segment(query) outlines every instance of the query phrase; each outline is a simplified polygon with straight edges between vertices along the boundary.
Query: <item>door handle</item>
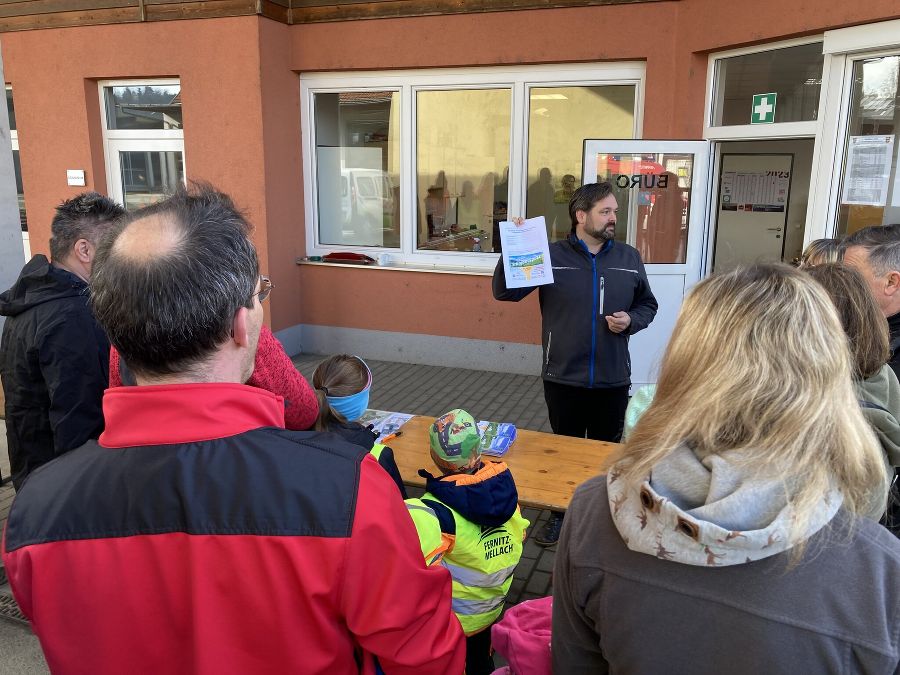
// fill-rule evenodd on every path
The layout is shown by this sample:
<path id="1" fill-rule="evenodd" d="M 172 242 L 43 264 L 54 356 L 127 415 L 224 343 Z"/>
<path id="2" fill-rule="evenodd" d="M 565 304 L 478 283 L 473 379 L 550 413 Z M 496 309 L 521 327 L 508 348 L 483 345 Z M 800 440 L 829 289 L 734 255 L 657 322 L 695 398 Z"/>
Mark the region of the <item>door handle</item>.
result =
<path id="1" fill-rule="evenodd" d="M 781 228 L 779 227 L 775 228 L 767 228 L 768 231 L 774 231 L 781 232 Z"/>

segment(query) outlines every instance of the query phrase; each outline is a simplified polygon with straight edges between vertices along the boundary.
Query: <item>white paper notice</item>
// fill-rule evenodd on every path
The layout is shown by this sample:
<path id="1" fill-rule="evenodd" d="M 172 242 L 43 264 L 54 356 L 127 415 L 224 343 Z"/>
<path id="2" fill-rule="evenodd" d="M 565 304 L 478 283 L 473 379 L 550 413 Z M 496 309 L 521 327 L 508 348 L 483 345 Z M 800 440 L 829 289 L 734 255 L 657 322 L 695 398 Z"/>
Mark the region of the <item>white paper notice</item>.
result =
<path id="1" fill-rule="evenodd" d="M 500 221 L 499 226 L 502 248 L 502 255 L 507 288 L 517 288 L 543 285 L 554 283 L 545 220 L 543 216 L 524 220 L 520 227 L 509 221 Z"/>
<path id="2" fill-rule="evenodd" d="M 842 200 L 842 204 L 857 205 L 886 206 L 893 157 L 894 135 L 879 135 L 877 136 L 850 136 L 847 163 Z"/>

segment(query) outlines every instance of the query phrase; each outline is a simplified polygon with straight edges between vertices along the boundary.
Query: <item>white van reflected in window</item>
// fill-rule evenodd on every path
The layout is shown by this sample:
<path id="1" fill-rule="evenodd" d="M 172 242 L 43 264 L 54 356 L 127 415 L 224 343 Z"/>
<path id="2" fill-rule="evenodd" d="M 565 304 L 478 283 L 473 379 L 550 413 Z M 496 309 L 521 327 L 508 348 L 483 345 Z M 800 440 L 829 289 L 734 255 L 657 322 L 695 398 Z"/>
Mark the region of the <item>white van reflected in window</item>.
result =
<path id="1" fill-rule="evenodd" d="M 394 187 L 392 179 L 386 172 L 377 169 L 357 168 L 341 168 L 341 194 L 342 238 L 344 242 L 359 245 L 383 246 L 386 231 L 393 231 L 394 197 Z"/>

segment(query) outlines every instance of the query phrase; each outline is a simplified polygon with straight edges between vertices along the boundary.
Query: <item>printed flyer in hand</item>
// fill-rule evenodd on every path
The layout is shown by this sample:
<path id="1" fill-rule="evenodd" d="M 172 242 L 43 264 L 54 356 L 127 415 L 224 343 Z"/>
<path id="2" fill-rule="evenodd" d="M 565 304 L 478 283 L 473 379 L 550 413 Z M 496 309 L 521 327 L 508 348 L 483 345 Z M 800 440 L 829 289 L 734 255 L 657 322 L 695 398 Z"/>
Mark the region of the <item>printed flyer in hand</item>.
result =
<path id="1" fill-rule="evenodd" d="M 525 220 L 518 226 L 509 220 L 498 223 L 502 245 L 502 255 L 507 288 L 516 288 L 536 286 L 554 283 L 545 220 L 543 216 Z"/>

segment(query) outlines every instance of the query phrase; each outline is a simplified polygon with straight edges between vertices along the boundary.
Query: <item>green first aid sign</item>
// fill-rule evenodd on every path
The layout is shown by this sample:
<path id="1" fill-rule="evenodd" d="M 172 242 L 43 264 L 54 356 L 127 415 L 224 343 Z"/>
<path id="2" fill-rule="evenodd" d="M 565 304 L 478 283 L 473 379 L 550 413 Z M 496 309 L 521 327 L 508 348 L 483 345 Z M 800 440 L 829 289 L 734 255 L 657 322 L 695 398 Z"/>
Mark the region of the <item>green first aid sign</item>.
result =
<path id="1" fill-rule="evenodd" d="M 775 112 L 777 93 L 766 93 L 764 94 L 754 94 L 753 99 L 751 117 L 751 124 L 763 124 L 774 123 Z"/>

